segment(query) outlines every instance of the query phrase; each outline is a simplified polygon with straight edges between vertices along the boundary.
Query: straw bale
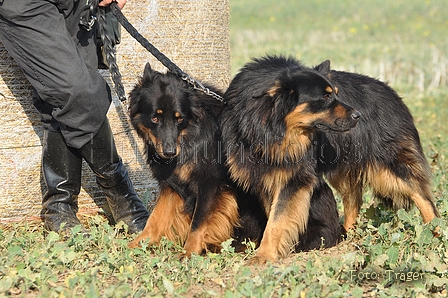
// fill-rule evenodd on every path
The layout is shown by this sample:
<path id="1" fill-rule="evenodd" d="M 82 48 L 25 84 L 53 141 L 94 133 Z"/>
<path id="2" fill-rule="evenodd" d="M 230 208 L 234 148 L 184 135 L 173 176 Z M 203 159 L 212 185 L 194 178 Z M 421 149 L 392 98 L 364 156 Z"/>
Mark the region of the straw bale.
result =
<path id="1" fill-rule="evenodd" d="M 228 0 L 217 1 L 207 0 L 144 0 L 142 1 L 129 1 L 123 11 L 129 20 L 144 36 L 183 70 L 198 80 L 211 83 L 223 89 L 227 86 L 230 76 L 230 58 L 228 25 L 229 17 Z M 0 128 L 0 223 L 40 219 L 42 193 L 46 191 L 41 172 L 42 128 L 39 115 L 32 105 L 31 95 L 32 89 L 19 68 L 0 42 Z M 150 205 L 156 193 L 156 183 L 152 178 L 148 167 L 144 161 L 144 146 L 130 125 L 126 109 L 118 100 L 115 95 L 108 114 L 119 154 L 128 168 L 135 188 L 142 199 Z M 126 93 L 130 91 L 141 75 L 146 62 L 150 62 L 155 69 L 165 71 L 164 67 L 122 28 L 122 39 L 117 51 L 117 59 Z M 92 172 L 84 161 L 83 168 L 82 189 L 78 198 L 79 214 L 91 214 L 99 211 L 104 202 L 104 196 L 97 186 Z M 113 89 L 108 72 L 101 72 Z"/>

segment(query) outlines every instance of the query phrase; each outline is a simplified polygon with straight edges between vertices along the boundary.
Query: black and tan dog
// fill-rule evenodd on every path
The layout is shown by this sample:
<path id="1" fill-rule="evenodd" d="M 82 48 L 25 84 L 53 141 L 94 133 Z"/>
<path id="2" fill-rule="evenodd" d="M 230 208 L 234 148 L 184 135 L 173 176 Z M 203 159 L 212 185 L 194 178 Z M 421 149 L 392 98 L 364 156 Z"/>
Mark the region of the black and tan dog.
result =
<path id="1" fill-rule="evenodd" d="M 222 144 L 220 130 L 216 120 L 222 109 L 222 103 L 197 90 L 191 88 L 177 76 L 169 72 L 165 74 L 152 70 L 149 64 L 145 68 L 143 76 L 130 94 L 130 116 L 133 126 L 146 143 L 146 156 L 153 175 L 160 184 L 160 192 L 144 231 L 128 245 L 135 248 L 142 241 L 149 238 L 149 243 L 158 243 L 162 237 L 183 243 L 187 255 L 217 248 L 229 238 L 235 238 L 234 245 L 239 252 L 245 248 L 241 241 L 250 240 L 259 243 L 266 226 L 267 218 L 261 201 L 257 196 L 237 186 L 229 177 L 222 154 Z M 298 252 L 334 246 L 340 238 L 342 230 L 333 193 L 319 175 L 316 179 L 310 213 L 304 229 L 297 232 L 301 240 L 295 247 Z M 326 84 L 323 97 L 330 93 Z M 229 127 L 233 127 L 237 123 L 228 122 Z"/>
<path id="2" fill-rule="evenodd" d="M 227 173 L 221 161 L 220 136 L 217 118 L 222 108 L 222 103 L 188 86 L 186 82 L 170 72 L 165 74 L 155 71 L 147 63 L 143 76 L 130 94 L 130 116 L 132 123 L 140 137 L 144 139 L 146 146 L 146 156 L 153 175 L 160 185 L 160 192 L 144 231 L 128 245 L 135 248 L 141 241 L 149 238 L 149 243 L 158 243 L 162 237 L 181 242 L 188 257 L 192 253 L 200 254 L 204 251 L 220 247 L 221 243 L 232 237 L 234 227 L 238 225 L 238 209 L 235 195 L 227 182 Z"/>
<path id="3" fill-rule="evenodd" d="M 407 209 L 414 203 L 420 211 L 424 223 L 428 223 L 439 214 L 433 202 L 431 187 L 430 169 L 422 149 L 418 133 L 409 110 L 394 90 L 384 83 L 375 79 L 358 74 L 338 71 L 331 71 L 328 76 L 332 83 L 339 88 L 340 100 L 361 112 L 362 116 L 357 126 L 345 134 L 334 133 L 330 131 L 320 134 L 320 140 L 318 146 L 318 160 L 330 183 L 342 196 L 344 208 L 344 226 L 346 230 L 352 228 L 356 221 L 362 202 L 363 191 L 367 185 L 372 189 L 374 195 L 396 209 L 403 208 Z"/>
<path id="4" fill-rule="evenodd" d="M 303 227 L 303 210 L 307 210 L 309 193 L 315 193 L 311 186 L 315 180 L 310 179 L 305 184 L 306 168 L 310 169 L 308 177 L 324 174 L 331 184 L 342 195 L 345 219 L 344 226 L 345 230 L 352 228 L 356 221 L 362 201 L 362 195 L 365 188 L 370 186 L 375 196 L 396 209 L 403 208 L 407 209 L 414 203 L 420 211 L 424 224 L 439 216 L 433 201 L 430 168 L 424 155 L 411 113 L 396 92 L 385 83 L 363 75 L 330 70 L 330 62 L 326 61 L 313 69 L 328 80 L 328 89 L 338 93 L 338 101 L 344 103 L 330 112 L 322 113 L 323 101 L 310 99 L 309 93 L 316 91 L 316 79 L 303 73 L 308 71 L 296 59 L 281 57 L 267 57 L 247 64 L 235 78 L 226 94 L 229 105 L 223 113 L 223 135 L 227 142 L 228 165 L 233 179 L 245 188 L 261 195 L 265 202 L 265 210 L 268 217 L 266 230 L 257 255 L 262 259 L 272 259 L 285 253 L 290 241 L 296 241 L 297 234 L 289 231 Z M 343 133 L 337 128 L 322 121 L 343 116 L 341 112 L 348 105 L 363 114 L 355 128 Z M 302 172 L 300 182 L 294 175 L 289 165 L 295 163 Z M 295 183 L 302 184 L 296 188 L 296 193 L 281 189 Z M 347 122 L 340 119 L 333 123 L 344 126 Z M 313 197 L 311 206 L 319 205 Z M 231 122 L 238 123 L 233 127 L 227 126 Z M 334 98 L 326 93 L 325 98 Z M 356 119 L 360 115 L 353 113 Z"/>
<path id="5" fill-rule="evenodd" d="M 260 198 L 267 220 L 266 227 L 256 257 L 256 261 L 274 260 L 289 253 L 307 231 L 314 232 L 308 224 L 313 195 L 320 194 L 326 186 L 318 169 L 313 141 L 317 131 L 324 130 L 342 132 L 352 129 L 357 123 L 360 116 L 359 112 L 338 100 L 337 90 L 327 76 L 330 70 L 325 63 L 317 70 L 305 67 L 293 59 L 280 57 L 266 57 L 246 64 L 234 78 L 224 96 L 227 102 L 222 114 L 220 123 L 229 172 L 232 179 L 246 191 Z"/>

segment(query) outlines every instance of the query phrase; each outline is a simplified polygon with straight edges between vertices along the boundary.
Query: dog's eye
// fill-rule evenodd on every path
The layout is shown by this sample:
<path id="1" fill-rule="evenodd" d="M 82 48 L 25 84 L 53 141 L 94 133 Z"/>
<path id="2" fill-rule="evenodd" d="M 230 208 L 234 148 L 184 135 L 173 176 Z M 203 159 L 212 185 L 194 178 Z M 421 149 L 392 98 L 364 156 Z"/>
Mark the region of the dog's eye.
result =
<path id="1" fill-rule="evenodd" d="M 158 123 L 159 122 L 159 118 L 157 117 L 152 117 L 151 120 L 153 123 Z"/>
<path id="2" fill-rule="evenodd" d="M 178 119 L 177 117 L 177 121 L 179 124 L 183 122 L 183 118 L 179 117 Z"/>

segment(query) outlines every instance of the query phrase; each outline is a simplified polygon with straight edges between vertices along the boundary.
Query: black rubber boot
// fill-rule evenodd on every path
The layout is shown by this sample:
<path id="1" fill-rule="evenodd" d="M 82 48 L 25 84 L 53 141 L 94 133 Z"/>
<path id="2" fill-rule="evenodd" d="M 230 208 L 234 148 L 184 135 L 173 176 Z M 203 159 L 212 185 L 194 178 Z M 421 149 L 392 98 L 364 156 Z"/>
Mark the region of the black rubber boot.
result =
<path id="1" fill-rule="evenodd" d="M 98 184 L 105 194 L 109 208 L 116 223 L 122 221 L 128 225 L 128 233 L 135 233 L 144 230 L 149 214 L 147 209 L 138 197 L 129 177 L 128 172 L 118 155 L 111 130 L 107 118 L 97 134 L 93 137 L 89 143 L 85 145 L 78 151 L 87 162 L 97 177 L 96 178 Z"/>
<path id="2" fill-rule="evenodd" d="M 82 157 L 78 154 L 76 150 L 67 146 L 62 136 L 59 132 L 55 132 L 44 130 L 42 158 L 42 167 L 44 180 L 47 187 L 47 191 L 43 196 L 42 206 L 43 208 L 42 212 L 45 229 L 56 232 L 66 232 L 76 226 L 81 224 L 76 215 L 78 210 L 77 201 L 77 197 L 80 191 L 81 183 Z M 82 229 L 82 232 L 87 233 L 87 230 Z"/>

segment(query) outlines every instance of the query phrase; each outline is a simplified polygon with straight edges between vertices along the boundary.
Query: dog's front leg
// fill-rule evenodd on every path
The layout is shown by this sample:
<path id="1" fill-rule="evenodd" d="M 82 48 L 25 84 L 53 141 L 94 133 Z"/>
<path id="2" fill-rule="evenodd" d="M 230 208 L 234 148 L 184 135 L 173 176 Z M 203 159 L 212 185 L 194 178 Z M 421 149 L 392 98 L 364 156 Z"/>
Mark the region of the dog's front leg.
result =
<path id="1" fill-rule="evenodd" d="M 213 179 L 207 179 L 206 177 L 202 177 L 201 182 L 196 185 L 196 189 L 194 189 L 196 194 L 195 206 L 192 218 L 190 232 L 184 245 L 184 249 L 185 251 L 184 256 L 188 257 L 193 253 L 200 254 L 208 248 L 205 242 L 205 235 L 207 232 L 207 219 L 213 211 L 215 201 L 218 197 L 218 189 L 217 180 Z"/>
<path id="2" fill-rule="evenodd" d="M 140 242 L 149 239 L 149 243 L 154 244 L 158 244 L 163 236 L 170 240 L 183 242 L 185 240 L 191 221 L 190 216 L 184 212 L 184 201 L 176 191 L 166 184 L 162 184 L 161 187 L 160 193 L 155 206 L 148 220 L 144 229 L 140 235 L 128 244 L 129 248 L 134 248 L 140 246 Z"/>
<path id="3" fill-rule="evenodd" d="M 306 228 L 308 220 L 310 204 L 310 200 L 312 195 L 312 187 L 305 187 L 292 190 L 291 187 L 287 187 L 274 196 L 268 216 L 268 221 L 258 250 L 256 254 L 255 259 L 251 262 L 258 263 L 264 263 L 268 261 L 274 261 L 281 257 L 285 256 L 290 253 L 298 242 L 299 234 L 303 234 Z"/>

